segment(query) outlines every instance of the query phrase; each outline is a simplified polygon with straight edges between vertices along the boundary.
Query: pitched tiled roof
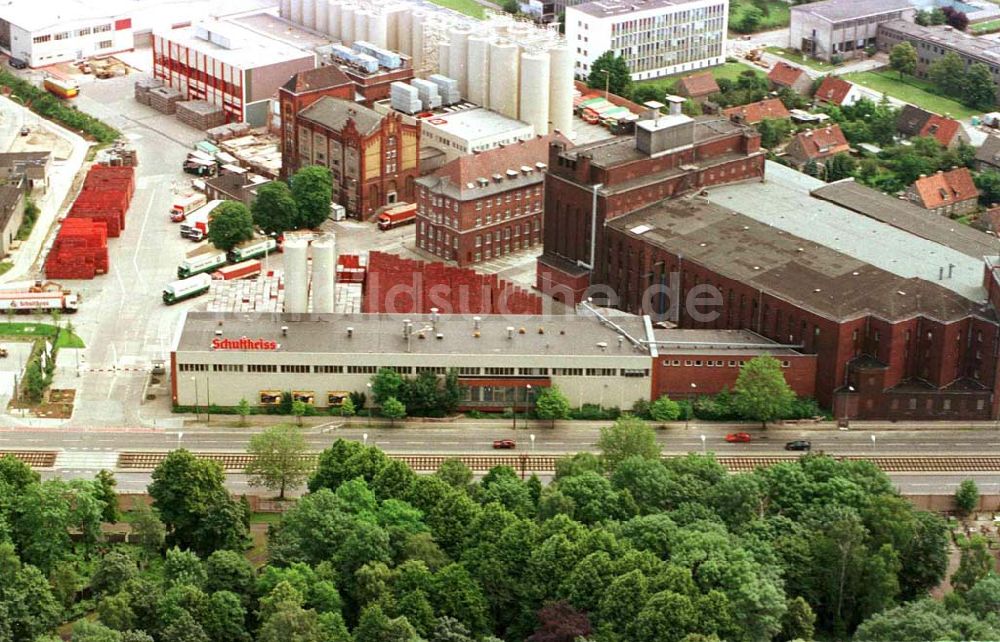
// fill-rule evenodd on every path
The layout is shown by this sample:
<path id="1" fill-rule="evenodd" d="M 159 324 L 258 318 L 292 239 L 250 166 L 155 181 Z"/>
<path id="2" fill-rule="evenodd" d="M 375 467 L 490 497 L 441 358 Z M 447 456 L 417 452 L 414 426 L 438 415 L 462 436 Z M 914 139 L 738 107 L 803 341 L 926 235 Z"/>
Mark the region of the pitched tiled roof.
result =
<path id="1" fill-rule="evenodd" d="M 961 129 L 961 124 L 956 120 L 932 113 L 930 117 L 919 132 L 919 136 L 926 136 L 933 137 L 937 140 L 944 146 L 949 146 Z"/>
<path id="2" fill-rule="evenodd" d="M 698 97 L 707 96 L 720 91 L 719 87 L 711 73 L 704 72 L 684 77 L 678 83 L 677 91 L 681 92 L 690 97 Z"/>
<path id="3" fill-rule="evenodd" d="M 828 127 L 802 132 L 795 137 L 808 159 L 818 159 L 849 151 L 849 146 L 839 125 L 833 125 Z"/>
<path id="4" fill-rule="evenodd" d="M 823 81 L 817 90 L 815 94 L 816 99 L 824 102 L 828 102 L 837 105 L 841 105 L 846 98 L 852 88 L 852 84 L 840 78 L 832 76 L 827 76 Z"/>
<path id="5" fill-rule="evenodd" d="M 806 72 L 802 69 L 779 60 L 767 75 L 770 81 L 779 86 L 790 87 Z"/>
<path id="6" fill-rule="evenodd" d="M 967 168 L 963 167 L 944 172 L 940 172 L 919 179 L 914 183 L 913 187 L 922 205 L 927 209 L 935 209 L 942 206 L 979 197 L 979 193 L 975 186 L 971 173 Z"/>
<path id="7" fill-rule="evenodd" d="M 363 135 L 368 135 L 373 132 L 381 125 L 382 115 L 364 106 L 348 101 L 324 96 L 311 105 L 299 112 L 300 117 L 310 120 L 338 132 L 342 131 L 348 121 L 353 121 L 357 130 Z"/>
<path id="8" fill-rule="evenodd" d="M 910 104 L 906 104 L 901 111 L 897 120 L 897 131 L 904 136 L 918 136 L 933 113 Z"/>
<path id="9" fill-rule="evenodd" d="M 977 150 L 975 156 L 976 160 L 996 167 L 1000 167 L 1000 136 L 989 135 L 981 146 Z"/>
<path id="10" fill-rule="evenodd" d="M 296 73 L 281 88 L 294 93 L 299 93 L 322 89 L 344 85 L 352 82 L 338 66 L 328 65 Z"/>
<path id="11" fill-rule="evenodd" d="M 790 118 L 790 114 L 780 99 L 774 98 L 740 106 L 729 108 L 722 111 L 723 115 L 731 119 L 748 124 L 755 124 L 767 119 L 781 119 Z"/>

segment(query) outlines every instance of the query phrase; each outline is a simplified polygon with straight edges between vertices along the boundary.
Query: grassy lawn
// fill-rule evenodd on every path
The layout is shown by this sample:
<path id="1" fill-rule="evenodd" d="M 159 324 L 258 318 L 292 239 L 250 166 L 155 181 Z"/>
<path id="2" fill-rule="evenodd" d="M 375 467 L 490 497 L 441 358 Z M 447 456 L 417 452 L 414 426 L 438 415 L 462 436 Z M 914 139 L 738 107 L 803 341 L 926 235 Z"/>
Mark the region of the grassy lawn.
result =
<path id="1" fill-rule="evenodd" d="M 679 74 L 649 80 L 637 81 L 637 84 L 646 84 L 655 86 L 665 91 L 669 91 L 675 82 L 682 77 L 706 71 L 710 72 L 716 80 L 724 78 L 734 81 L 738 79 L 742 72 L 752 70 L 758 76 L 767 76 L 763 70 L 739 63 L 734 63 L 730 62 L 717 66 L 705 69 L 686 72 Z"/>
<path id="2" fill-rule="evenodd" d="M 459 12 L 464 14 L 481 20 L 485 19 L 485 12 L 483 6 L 472 0 L 429 0 L 433 3 Z"/>
<path id="3" fill-rule="evenodd" d="M 818 71 L 825 72 L 835 70 L 837 66 L 809 57 L 803 55 L 797 52 L 780 47 L 774 46 L 768 46 L 763 49 L 768 52 L 782 57 L 791 62 L 811 68 Z"/>
<path id="4" fill-rule="evenodd" d="M 50 337 L 56 335 L 56 327 L 52 324 L 24 322 L 12 322 L 5 319 L 0 322 L 0 337 L 16 339 L 34 337 Z M 66 332 L 65 328 L 60 334 L 57 344 L 59 348 L 84 348 L 85 344 L 80 337 L 73 333 Z"/>
<path id="5" fill-rule="evenodd" d="M 760 25 L 756 28 L 754 32 L 766 31 L 788 27 L 790 23 L 790 4 L 781 0 L 766 0 L 767 12 Z M 753 2 L 749 0 L 731 0 L 729 16 L 730 24 L 739 23 L 746 8 L 753 6 Z"/>
<path id="6" fill-rule="evenodd" d="M 974 34 L 989 33 L 1000 30 L 1000 19 L 996 19 L 985 22 L 973 24 L 969 24 L 968 31 Z"/>
<path id="7" fill-rule="evenodd" d="M 0 263 L 0 275 L 4 274 L 10 270 L 14 265 L 11 261 L 4 261 Z"/>
<path id="8" fill-rule="evenodd" d="M 912 77 L 906 77 L 900 81 L 898 73 L 889 71 L 874 71 L 848 74 L 843 78 L 855 83 L 942 115 L 946 114 L 957 119 L 963 119 L 982 112 L 967 107 L 959 102 L 933 93 L 933 86 L 928 82 Z"/>

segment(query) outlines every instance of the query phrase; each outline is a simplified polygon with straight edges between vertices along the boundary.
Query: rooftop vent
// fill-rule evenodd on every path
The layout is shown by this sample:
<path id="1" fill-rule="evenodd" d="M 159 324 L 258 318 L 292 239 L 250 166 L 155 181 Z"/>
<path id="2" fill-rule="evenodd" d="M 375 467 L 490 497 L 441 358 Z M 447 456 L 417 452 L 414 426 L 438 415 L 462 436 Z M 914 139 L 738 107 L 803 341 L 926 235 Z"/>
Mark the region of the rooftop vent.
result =
<path id="1" fill-rule="evenodd" d="M 480 187 L 484 187 L 488 185 L 489 184 L 489 180 L 485 178 L 481 177 L 476 179 L 478 180 L 476 181 Z"/>
<path id="2" fill-rule="evenodd" d="M 282 337 L 283 336 L 287 336 L 288 332 L 288 326 L 281 326 Z"/>
<path id="3" fill-rule="evenodd" d="M 513 326 L 509 326 L 506 328 L 507 334 L 507 338 L 509 339 L 513 339 L 515 329 Z"/>
<path id="4" fill-rule="evenodd" d="M 512 169 L 508 169 L 506 172 L 506 175 L 508 179 L 512 179 L 517 177 L 519 175 L 518 172 Z"/>
<path id="5" fill-rule="evenodd" d="M 535 166 L 538 170 L 543 170 L 547 168 L 546 164 L 542 162 L 537 162 L 536 161 Z"/>
<path id="6" fill-rule="evenodd" d="M 215 332 L 215 336 L 222 336 L 223 333 L 222 330 L 216 329 Z"/>
<path id="7" fill-rule="evenodd" d="M 605 342 L 597 342 L 596 347 L 600 348 L 602 352 L 607 350 L 607 343 Z"/>
<path id="8" fill-rule="evenodd" d="M 353 331 L 354 331 L 353 327 L 347 327 L 347 334 L 348 338 L 351 338 L 353 335 Z"/>
<path id="9" fill-rule="evenodd" d="M 534 170 L 529 166 L 521 166 L 520 169 L 521 172 L 526 175 L 530 174 Z"/>
<path id="10" fill-rule="evenodd" d="M 545 333 L 544 327 L 539 326 L 538 329 L 538 334 L 542 335 L 543 334 Z"/>
<path id="11" fill-rule="evenodd" d="M 526 328 L 522 326 L 522 327 L 519 328 L 518 333 L 522 335 L 526 334 Z"/>
<path id="12" fill-rule="evenodd" d="M 493 181 L 497 182 L 501 182 L 503 178 L 502 174 L 496 173 L 498 174 L 493 174 L 492 177 Z"/>
<path id="13" fill-rule="evenodd" d="M 442 340 L 444 337 L 443 333 L 437 333 L 436 335 L 436 339 L 438 340 Z"/>

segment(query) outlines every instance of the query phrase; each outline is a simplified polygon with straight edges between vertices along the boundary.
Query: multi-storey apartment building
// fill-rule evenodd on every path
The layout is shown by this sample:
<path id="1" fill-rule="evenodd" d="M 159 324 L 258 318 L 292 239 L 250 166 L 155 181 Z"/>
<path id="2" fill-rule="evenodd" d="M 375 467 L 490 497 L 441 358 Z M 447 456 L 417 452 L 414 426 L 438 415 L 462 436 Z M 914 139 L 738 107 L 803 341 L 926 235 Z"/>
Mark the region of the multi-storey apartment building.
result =
<path id="1" fill-rule="evenodd" d="M 418 179 L 416 193 L 418 207 L 416 240 L 419 248 L 445 260 L 451 260 L 462 266 L 505 255 L 540 244 L 544 177 L 549 143 L 556 139 L 568 145 L 570 141 L 557 134 L 516 143 L 473 155 L 462 156 L 446 164 L 430 175 Z"/>
<path id="2" fill-rule="evenodd" d="M 725 58 L 725 43 L 728 24 L 728 0 L 601 0 L 566 7 L 565 29 L 568 46 L 573 49 L 575 58 L 575 74 L 581 78 L 587 77 L 595 60 L 608 50 L 623 57 L 628 64 L 633 80 L 642 80 L 689 71 L 721 64 Z"/>
<path id="3" fill-rule="evenodd" d="M 846 59 L 865 54 L 865 50 L 876 45 L 877 31 L 881 23 L 892 20 L 913 20 L 916 11 L 909 0 L 826 0 L 791 7 L 790 30 L 790 47 L 801 50 L 804 54 L 828 61 L 835 57 Z"/>

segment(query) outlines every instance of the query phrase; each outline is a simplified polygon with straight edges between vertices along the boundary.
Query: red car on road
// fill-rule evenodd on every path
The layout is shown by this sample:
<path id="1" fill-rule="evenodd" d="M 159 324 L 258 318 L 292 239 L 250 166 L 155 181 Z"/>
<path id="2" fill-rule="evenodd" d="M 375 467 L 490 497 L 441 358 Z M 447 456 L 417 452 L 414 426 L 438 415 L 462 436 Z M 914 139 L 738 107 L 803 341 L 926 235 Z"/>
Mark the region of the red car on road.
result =
<path id="1" fill-rule="evenodd" d="M 735 433 L 731 433 L 726 435 L 725 440 L 730 443 L 743 443 L 750 442 L 752 438 L 750 434 L 745 432 L 739 432 Z"/>
<path id="2" fill-rule="evenodd" d="M 498 440 L 494 440 L 491 446 L 495 449 L 512 449 L 516 448 L 516 442 L 511 439 L 502 439 Z"/>

